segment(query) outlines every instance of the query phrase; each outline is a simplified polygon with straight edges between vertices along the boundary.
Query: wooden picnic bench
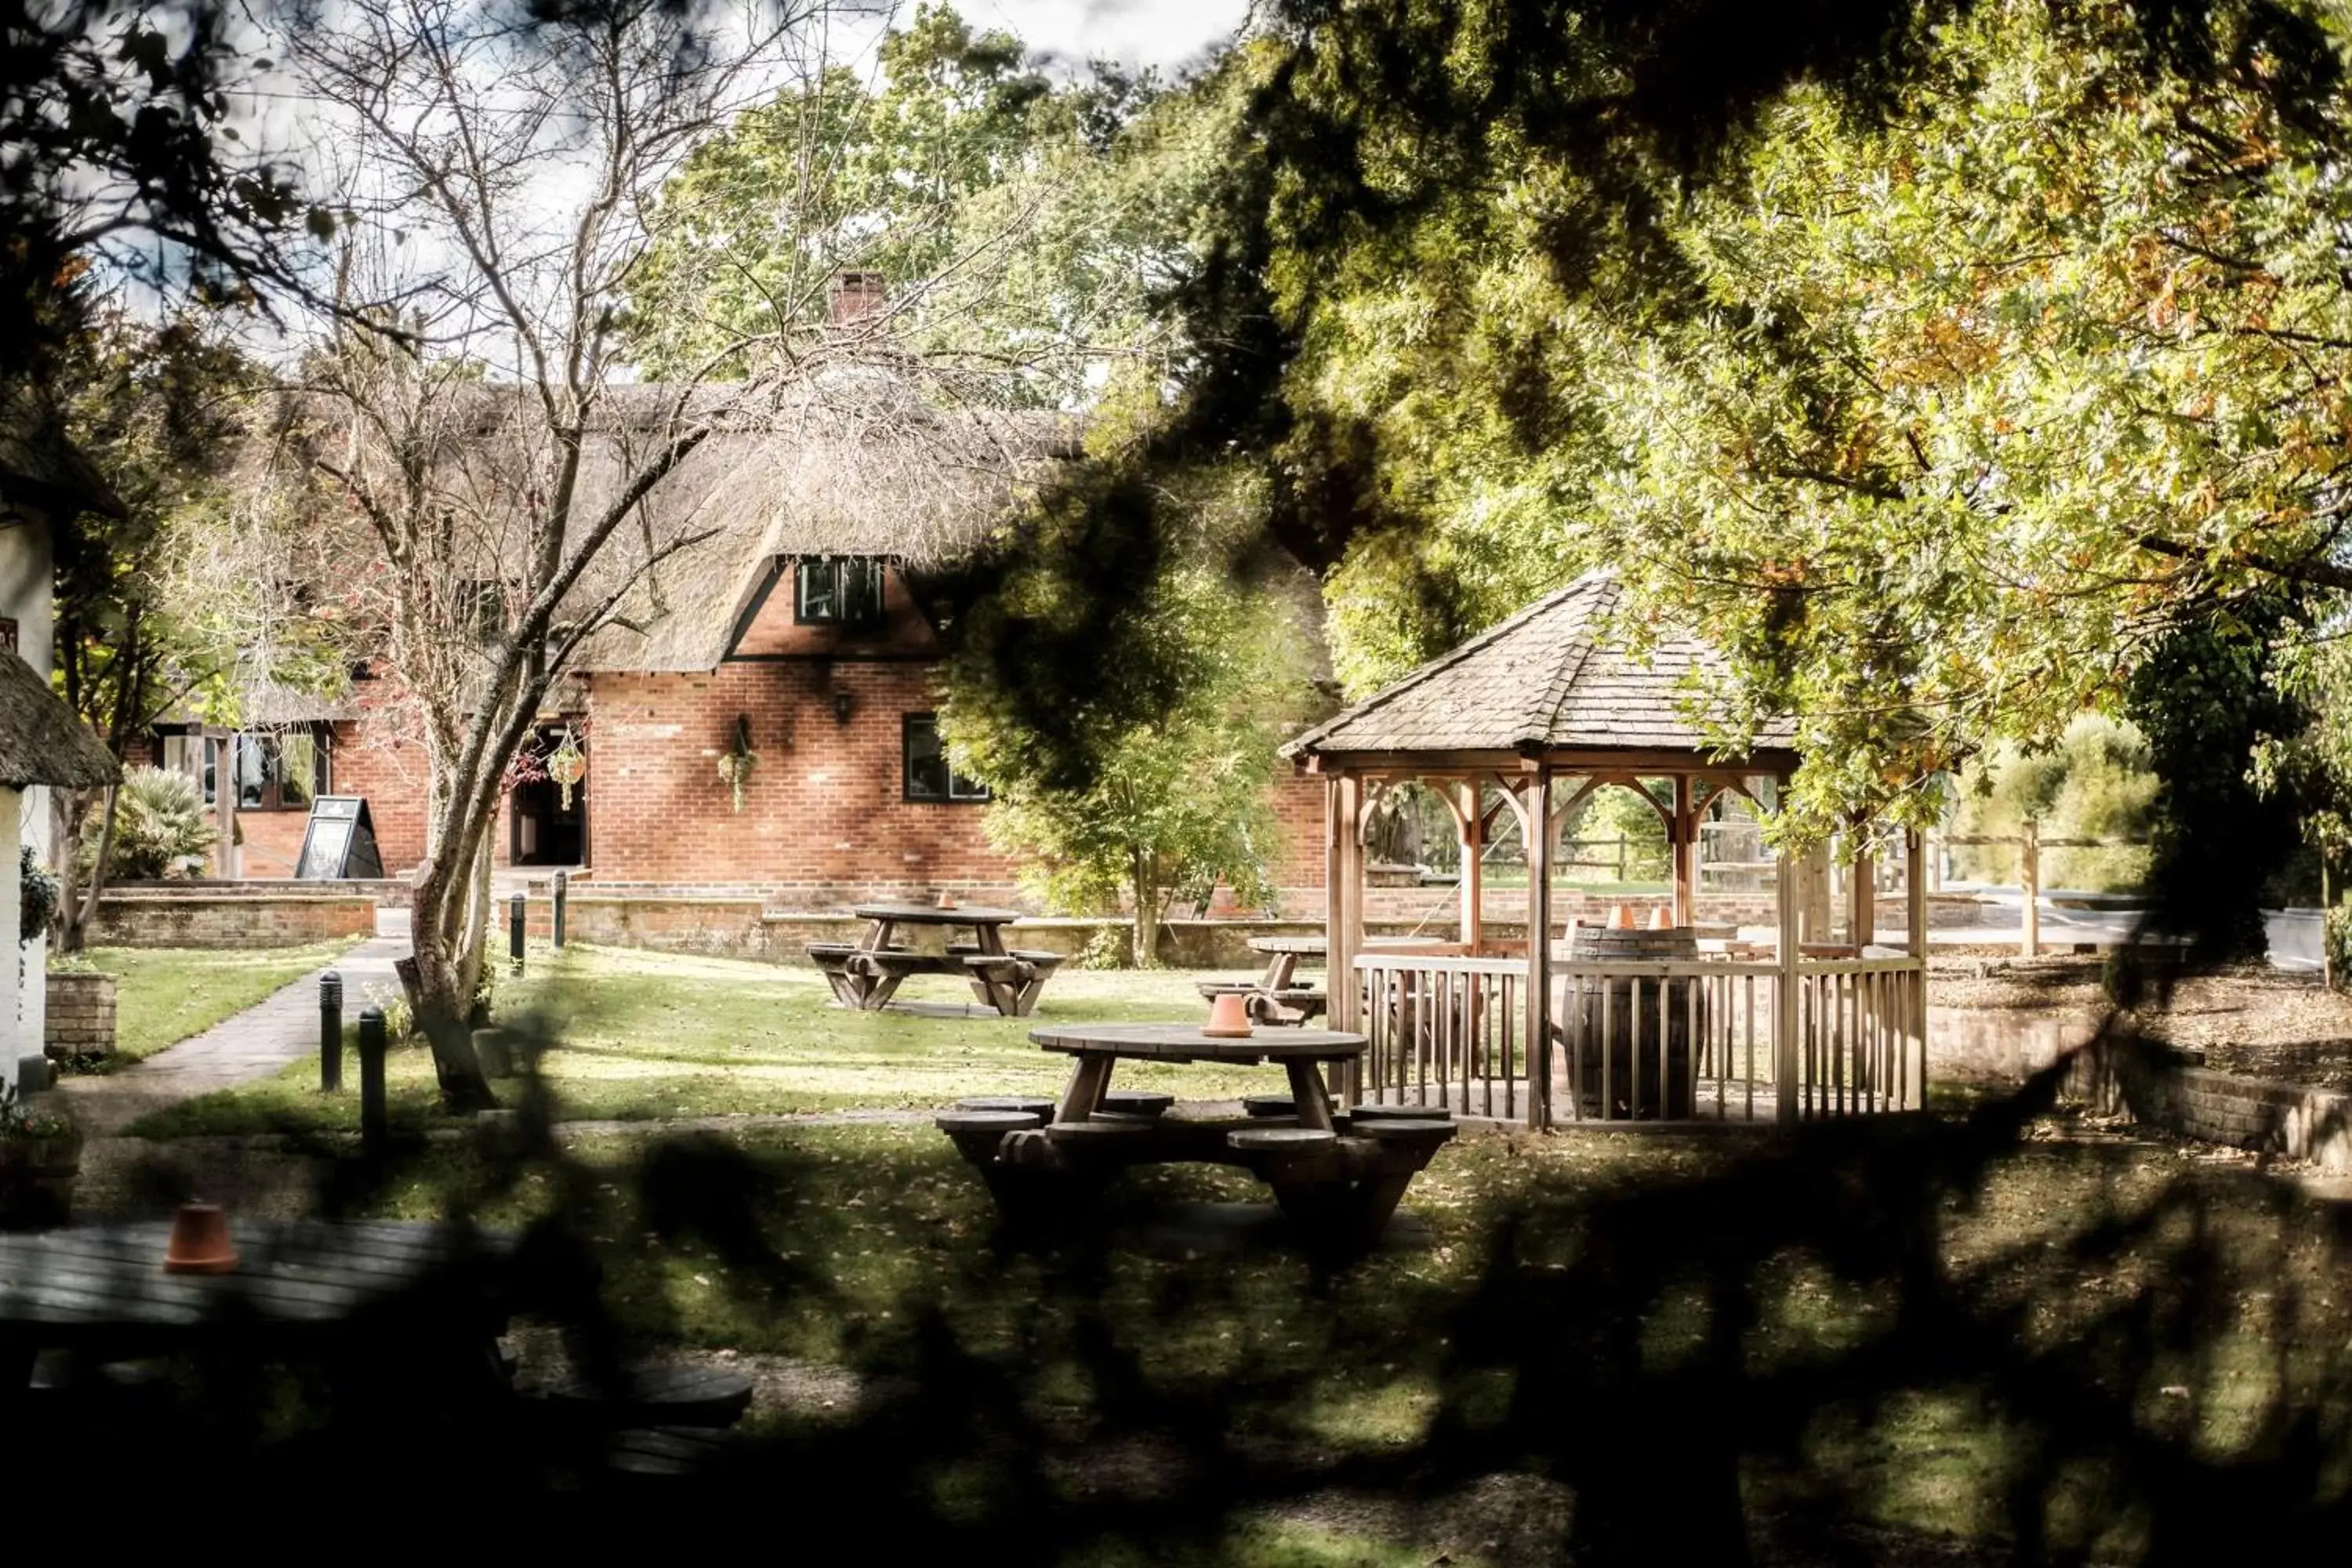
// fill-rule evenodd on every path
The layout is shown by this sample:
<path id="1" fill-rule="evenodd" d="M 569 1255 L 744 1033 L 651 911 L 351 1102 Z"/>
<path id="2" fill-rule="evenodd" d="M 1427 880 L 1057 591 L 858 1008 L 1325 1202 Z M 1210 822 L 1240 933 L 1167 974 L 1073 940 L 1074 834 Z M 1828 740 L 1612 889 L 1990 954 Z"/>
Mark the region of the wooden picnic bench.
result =
<path id="1" fill-rule="evenodd" d="M 1278 1026 L 1305 1026 L 1322 1015 L 1328 1007 L 1328 992 L 1298 982 L 1297 969 L 1300 958 L 1327 956 L 1328 942 L 1320 936 L 1252 936 L 1247 945 L 1269 958 L 1265 972 L 1255 981 L 1214 980 L 1197 982 L 1196 987 L 1204 999 L 1213 1001 L 1221 994 L 1239 994 L 1247 998 L 1247 1013 L 1257 1023 Z"/>
<path id="2" fill-rule="evenodd" d="M 1277 1205 L 1310 1246 L 1347 1250 L 1376 1241 L 1416 1174 L 1457 1131 L 1449 1111 L 1415 1110 L 1408 1118 L 1379 1106 L 1334 1110 L 1323 1070 L 1355 1064 L 1366 1047 L 1361 1035 L 1301 1027 L 1236 1038 L 1212 1037 L 1189 1025 L 1085 1025 L 1036 1029 L 1031 1036 L 1042 1047 L 1075 1058 L 1071 1081 L 1057 1105 L 1020 1099 L 970 1100 L 934 1120 L 982 1176 L 1008 1219 L 1021 1224 L 1055 1218 L 1130 1164 L 1186 1161 L 1239 1165 L 1268 1183 Z M 1109 1077 L 1119 1060 L 1282 1065 L 1290 1084 L 1288 1097 L 1253 1097 L 1238 1119 L 1175 1104 L 1170 1095 L 1113 1091 Z"/>
<path id="3" fill-rule="evenodd" d="M 1019 918 L 1018 911 L 986 907 L 889 904 L 857 907 L 853 912 L 869 924 L 858 943 L 810 943 L 806 950 L 843 1006 L 875 1012 L 887 1005 L 905 979 L 922 974 L 952 975 L 966 980 L 978 1002 L 1006 1016 L 1030 1016 L 1045 982 L 1065 959 L 1057 952 L 1008 950 L 1001 930 Z M 972 941 L 945 942 L 943 952 L 919 952 L 894 940 L 900 927 L 969 929 Z"/>

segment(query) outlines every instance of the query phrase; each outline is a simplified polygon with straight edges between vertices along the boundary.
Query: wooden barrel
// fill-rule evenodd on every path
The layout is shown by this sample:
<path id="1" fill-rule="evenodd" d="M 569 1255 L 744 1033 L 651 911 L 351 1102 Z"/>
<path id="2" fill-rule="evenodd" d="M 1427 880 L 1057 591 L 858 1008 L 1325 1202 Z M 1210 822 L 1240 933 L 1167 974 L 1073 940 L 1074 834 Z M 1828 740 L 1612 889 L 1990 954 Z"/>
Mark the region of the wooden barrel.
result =
<path id="1" fill-rule="evenodd" d="M 1582 1020 L 1577 1034 L 1583 1045 L 1574 1067 L 1576 1091 L 1585 1115 L 1616 1119 L 1682 1119 L 1693 1115 L 1693 1064 L 1690 991 L 1696 979 L 1644 977 L 1639 982 L 1640 1057 L 1638 1077 L 1635 1068 L 1635 981 L 1631 977 L 1602 980 L 1587 977 L 1575 984 L 1569 1000 Z M 1694 929 L 1626 930 L 1579 926 L 1571 948 L 1572 961 L 1589 963 L 1641 963 L 1696 960 L 1698 954 Z M 1659 1017 L 1661 986 L 1664 988 L 1666 1020 L 1664 1082 L 1660 1069 Z M 1608 1025 L 1605 1081 L 1600 1041 L 1604 1016 L 1604 993 Z"/>

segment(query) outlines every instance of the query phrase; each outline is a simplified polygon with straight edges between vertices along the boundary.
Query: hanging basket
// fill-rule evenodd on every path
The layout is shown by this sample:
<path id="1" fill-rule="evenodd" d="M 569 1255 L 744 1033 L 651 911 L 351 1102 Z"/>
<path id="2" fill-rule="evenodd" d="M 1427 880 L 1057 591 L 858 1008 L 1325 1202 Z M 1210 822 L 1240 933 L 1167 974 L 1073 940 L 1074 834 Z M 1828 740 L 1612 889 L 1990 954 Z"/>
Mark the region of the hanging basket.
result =
<path id="1" fill-rule="evenodd" d="M 584 777 L 587 762 L 573 732 L 568 725 L 562 737 L 546 761 L 547 774 L 559 786 L 561 808 L 566 811 L 572 810 L 573 792 Z"/>
<path id="2" fill-rule="evenodd" d="M 721 754 L 718 761 L 719 776 L 730 788 L 732 810 L 739 815 L 743 808 L 745 785 L 759 759 L 750 745 L 748 718 L 739 716 L 734 738 L 730 749 Z"/>

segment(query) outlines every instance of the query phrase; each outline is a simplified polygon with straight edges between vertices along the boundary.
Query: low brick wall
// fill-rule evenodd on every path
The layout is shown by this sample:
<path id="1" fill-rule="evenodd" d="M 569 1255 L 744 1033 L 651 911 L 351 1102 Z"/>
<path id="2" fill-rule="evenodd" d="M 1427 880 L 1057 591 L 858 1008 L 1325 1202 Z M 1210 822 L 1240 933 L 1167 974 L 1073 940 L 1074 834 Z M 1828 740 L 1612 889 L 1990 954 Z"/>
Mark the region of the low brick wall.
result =
<path id="1" fill-rule="evenodd" d="M 405 908 L 412 902 L 412 884 L 398 878 L 374 879 L 299 879 L 289 878 L 249 877 L 236 879 L 142 880 L 118 880 L 108 884 L 107 894 L 121 893 L 153 897 L 211 899 L 227 896 L 323 896 L 366 897 L 381 907 Z"/>
<path id="2" fill-rule="evenodd" d="M 2140 1123 L 2200 1140 L 2313 1162 L 2332 1172 L 2352 1172 L 2352 1093 L 2241 1077 L 2197 1065 L 2192 1059 L 2147 1042 L 2127 1041 L 2095 1046 L 2078 1056 L 2069 1077 L 2069 1090 L 2109 1114 L 2126 1113 Z"/>
<path id="3" fill-rule="evenodd" d="M 101 896 L 92 939 L 94 945 L 138 947 L 278 947 L 373 933 L 378 905 L 373 896 L 356 893 L 158 892 L 111 889 Z"/>
<path id="4" fill-rule="evenodd" d="M 46 1056 L 61 1060 L 110 1057 L 115 1052 L 117 1035 L 117 975 L 93 972 L 51 972 L 47 975 L 44 1048 Z"/>

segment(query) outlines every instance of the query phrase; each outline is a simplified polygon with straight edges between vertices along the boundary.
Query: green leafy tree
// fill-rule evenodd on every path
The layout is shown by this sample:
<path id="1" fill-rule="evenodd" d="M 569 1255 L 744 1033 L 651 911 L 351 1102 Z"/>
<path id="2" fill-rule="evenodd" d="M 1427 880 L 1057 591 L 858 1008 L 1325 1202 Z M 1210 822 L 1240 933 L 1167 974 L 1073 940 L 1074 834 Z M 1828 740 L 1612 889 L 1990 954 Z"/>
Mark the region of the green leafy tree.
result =
<path id="1" fill-rule="evenodd" d="M 2131 726 L 2087 714 L 2070 726 L 2059 744 L 2043 750 L 2004 745 L 1973 763 L 1963 780 L 1956 827 L 1960 836 L 2004 837 L 2020 834 L 2030 819 L 2044 837 L 2143 838 L 2150 832 L 2158 783 L 2147 741 Z M 2137 889 L 2146 880 L 2148 855 L 2145 847 L 2050 849 L 2041 852 L 2040 879 L 2043 886 L 2112 891 Z M 1989 881 L 2018 880 L 2020 849 L 2000 845 L 1960 847 L 1954 853 L 1962 873 Z"/>
<path id="2" fill-rule="evenodd" d="M 2337 558 L 2352 297 L 2344 287 L 2346 99 L 2341 14 L 2322 5 L 2231 4 L 2182 12 L 2111 3 L 1885 7 L 1875 70 L 1823 69 L 1853 38 L 1770 39 L 1706 6 L 1644 30 L 1613 5 L 1557 6 L 1579 24 L 1555 40 L 1506 15 L 1388 9 L 1299 25 L 1252 119 L 1275 163 L 1257 235 L 1287 348 L 1276 363 L 1280 417 L 1266 426 L 1293 505 L 1327 542 L 1337 668 L 1360 689 L 1586 564 L 1615 563 L 1652 613 L 1696 621 L 1732 653 L 1741 697 L 1727 741 L 1769 710 L 1794 711 L 1809 757 L 1786 826 L 1810 837 L 1864 811 L 1931 820 L 1948 771 L 2002 741 L 2051 742 L 2085 709 L 2116 710 L 2132 674 L 2175 632 L 2285 584 L 2339 595 L 2352 575 Z M 1696 89 L 1680 26 L 1706 12 L 1758 49 L 1745 75 Z M 1690 112 L 1693 136 L 1677 144 L 1664 124 L 1670 104 Z"/>
<path id="3" fill-rule="evenodd" d="M 845 66 L 829 66 L 738 117 L 686 159 L 661 191 L 652 242 L 629 284 L 626 335 L 647 373 L 666 378 L 743 374 L 743 343 L 824 316 L 828 281 L 843 270 L 873 271 L 885 281 L 894 331 L 967 396 L 1059 403 L 1084 391 L 1083 373 L 1064 363 L 1070 345 L 1101 335 L 1104 283 L 1082 259 L 1118 226 L 1115 208 L 1076 199 L 1080 188 L 1097 193 L 1119 129 L 1151 98 L 1151 85 L 1107 71 L 1059 87 L 1033 68 L 1012 33 L 975 29 L 945 5 L 921 5 L 906 27 L 885 35 L 873 84 Z"/>
<path id="4" fill-rule="evenodd" d="M 1133 915 L 1135 961 L 1155 964 L 1166 906 L 1179 890 L 1202 892 L 1222 875 L 1244 900 L 1263 899 L 1276 829 L 1265 797 L 1280 741 L 1311 700 L 1298 629 L 1281 595 L 1234 573 L 1226 552 L 1256 528 L 1263 494 L 1244 472 L 1197 471 L 1182 493 L 1129 485 L 1120 495 L 1062 496 L 1060 509 L 1035 519 L 1027 547 L 971 613 L 951 670 L 942 723 L 957 765 L 992 786 L 988 833 L 998 846 L 1026 859 L 1035 889 L 1057 910 L 1092 913 L 1126 905 Z M 1147 585 L 1124 596 L 1111 637 L 1083 653 L 1062 643 L 1077 627 L 1097 627 L 1097 605 L 1068 568 L 1075 560 L 1124 574 L 1125 564 L 1096 553 L 1104 517 L 1129 517 L 1160 553 Z M 1067 722 L 1044 733 L 1026 716 L 1060 702 Z"/>

